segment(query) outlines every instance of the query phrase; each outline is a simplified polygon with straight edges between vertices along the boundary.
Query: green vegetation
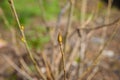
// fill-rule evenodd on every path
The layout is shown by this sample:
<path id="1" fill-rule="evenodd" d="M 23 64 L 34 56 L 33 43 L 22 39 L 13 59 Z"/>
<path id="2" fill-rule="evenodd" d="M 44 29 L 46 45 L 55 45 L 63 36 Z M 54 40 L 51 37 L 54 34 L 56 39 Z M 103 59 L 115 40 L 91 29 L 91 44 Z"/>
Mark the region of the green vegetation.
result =
<path id="1" fill-rule="evenodd" d="M 34 18 L 35 16 L 40 18 L 42 15 L 40 5 L 37 0 L 14 0 L 16 10 L 20 20 L 21 24 L 25 26 L 25 28 L 27 24 L 28 25 L 32 22 L 30 21 L 35 21 L 32 19 L 36 19 Z M 29 46 L 32 48 L 33 48 L 37 49 L 42 48 L 45 43 L 49 42 L 50 39 L 49 34 L 45 35 L 47 34 L 43 34 L 47 32 L 47 31 L 45 27 L 46 26 L 37 25 L 39 26 L 29 26 L 27 27 L 32 27 L 32 30 L 28 30 L 26 34 Z M 53 0 L 47 1 L 49 0 L 43 0 L 43 4 L 42 5 L 45 10 L 44 11 L 46 12 L 44 12 L 46 23 L 49 20 L 54 19 L 57 15 L 59 11 L 60 10 L 58 1 L 57 0 Z M 0 6 L 3 10 L 7 19 L 10 24 L 11 25 L 15 25 L 15 23 L 10 9 L 10 5 L 9 5 L 7 0 L 4 0 L 1 4 L 0 2 Z"/>

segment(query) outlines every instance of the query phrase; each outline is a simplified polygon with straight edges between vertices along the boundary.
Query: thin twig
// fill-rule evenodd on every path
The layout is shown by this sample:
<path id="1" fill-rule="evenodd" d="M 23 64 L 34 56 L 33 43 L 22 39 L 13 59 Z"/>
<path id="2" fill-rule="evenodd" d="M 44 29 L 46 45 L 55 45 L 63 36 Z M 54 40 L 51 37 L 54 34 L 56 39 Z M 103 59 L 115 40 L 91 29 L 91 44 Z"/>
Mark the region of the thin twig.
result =
<path id="1" fill-rule="evenodd" d="M 62 66 L 63 64 L 64 76 L 64 80 L 66 80 L 66 76 L 65 63 L 65 58 L 63 49 L 62 42 L 63 44 L 62 40 L 62 36 L 59 32 L 58 37 L 58 42 L 59 44 L 62 57 L 62 64 L 63 62 Z"/>
<path id="2" fill-rule="evenodd" d="M 10 5 L 15 18 L 17 22 L 19 28 L 22 36 L 22 40 L 24 43 L 29 54 L 29 56 L 35 67 L 40 76 L 45 80 L 46 80 L 46 78 L 41 71 L 39 67 L 32 54 L 27 43 L 26 38 L 24 32 L 24 27 L 22 26 L 21 25 L 17 14 L 15 8 L 13 0 L 8 0 Z"/>
<path id="3" fill-rule="evenodd" d="M 69 0 L 70 6 L 70 8 L 67 22 L 66 28 L 65 32 L 66 30 L 64 40 L 64 51 L 66 51 L 67 44 L 67 40 L 69 32 L 70 26 L 71 28 L 72 18 L 74 8 L 75 0 Z"/>

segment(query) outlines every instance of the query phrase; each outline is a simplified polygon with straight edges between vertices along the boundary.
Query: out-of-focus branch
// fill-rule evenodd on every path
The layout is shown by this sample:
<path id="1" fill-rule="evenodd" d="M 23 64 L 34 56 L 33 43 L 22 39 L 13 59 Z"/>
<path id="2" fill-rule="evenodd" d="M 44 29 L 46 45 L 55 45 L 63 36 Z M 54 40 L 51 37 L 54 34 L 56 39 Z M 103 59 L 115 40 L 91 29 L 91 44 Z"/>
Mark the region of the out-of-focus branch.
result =
<path id="1" fill-rule="evenodd" d="M 70 5 L 69 1 L 67 0 L 67 2 L 63 8 L 61 10 L 58 16 L 57 23 L 56 22 L 55 32 L 58 31 L 60 24 L 61 19 L 63 14 L 69 9 Z"/>
<path id="2" fill-rule="evenodd" d="M 94 27 L 89 28 L 91 27 L 87 28 L 77 28 L 69 35 L 69 39 L 71 37 L 76 33 L 78 33 L 79 37 L 81 35 L 80 30 L 84 30 L 90 32 L 91 31 L 100 29 L 106 27 L 110 28 L 112 26 L 117 23 L 120 19 L 119 17 L 118 19 L 117 19 L 114 21 L 108 24 L 107 24 L 102 25 Z"/>
<path id="3" fill-rule="evenodd" d="M 0 55 L 1 56 L 5 59 L 6 62 L 10 65 L 17 71 L 27 79 L 29 80 L 33 80 L 32 77 L 28 75 L 25 71 L 21 70 L 14 62 L 10 60 L 10 58 L 4 55 Z"/>
<path id="4" fill-rule="evenodd" d="M 78 75 L 81 75 L 83 73 L 84 69 L 84 65 L 85 53 L 87 45 L 87 44 L 86 40 L 87 42 L 86 37 L 86 32 L 84 30 L 80 30 L 81 34 L 80 32 L 81 36 L 80 43 L 80 48 L 79 55 L 80 63 L 78 65 Z M 86 15 L 87 7 L 87 2 L 89 1 L 85 0 L 82 0 L 81 3 L 82 3 L 81 6 L 81 10 L 80 14 L 81 12 L 80 17 L 80 24 L 81 24 L 80 28 L 85 28 L 86 27 L 85 22 Z"/>
<path id="5" fill-rule="evenodd" d="M 75 0 L 69 0 L 70 6 L 70 10 L 69 11 L 67 23 L 65 31 L 67 32 L 65 32 L 64 41 L 64 51 L 66 51 L 67 44 L 67 40 L 69 32 L 70 26 L 71 28 L 72 18 L 74 8 Z"/>
<path id="6" fill-rule="evenodd" d="M 87 78 L 87 80 L 92 80 L 92 79 L 98 71 L 100 69 L 98 68 L 100 67 L 96 66 L 93 71 Z"/>
<path id="7" fill-rule="evenodd" d="M 111 10 L 112 2 L 114 0 L 108 0 L 108 4 L 107 11 L 105 18 L 105 24 L 108 24 L 109 22 Z M 102 36 L 104 40 L 106 36 L 107 27 L 104 27 L 103 29 Z M 101 44 L 101 46 L 102 46 L 102 45 Z"/>
<path id="8" fill-rule="evenodd" d="M 37 0 L 39 4 L 39 6 L 41 10 L 41 17 L 44 24 L 47 25 L 46 21 L 45 20 L 45 10 L 43 4 L 43 0 Z"/>
<path id="9" fill-rule="evenodd" d="M 39 6 L 41 10 L 41 16 L 40 16 L 44 24 L 45 25 L 48 32 L 49 33 L 50 33 L 49 28 L 50 28 L 48 24 L 47 23 L 45 15 L 46 11 L 45 13 L 45 8 L 43 4 L 43 0 L 37 0 L 39 4 Z"/>
<path id="10" fill-rule="evenodd" d="M 47 60 L 47 56 L 43 53 L 41 53 L 42 56 L 46 67 L 48 78 L 49 76 L 50 80 L 55 80 L 54 74 L 52 72 L 50 64 L 48 58 Z"/>
<path id="11" fill-rule="evenodd" d="M 93 62 L 89 68 L 88 66 L 88 69 L 82 73 L 82 74 L 79 79 L 80 80 L 82 80 L 85 76 L 85 75 L 91 71 L 94 67 L 100 63 L 102 55 L 102 53 L 106 46 L 110 45 L 109 44 L 112 40 L 117 32 L 118 29 L 120 24 L 120 19 L 116 24 L 111 36 L 104 44 L 100 49 L 98 52 L 98 54 L 93 61 Z"/>

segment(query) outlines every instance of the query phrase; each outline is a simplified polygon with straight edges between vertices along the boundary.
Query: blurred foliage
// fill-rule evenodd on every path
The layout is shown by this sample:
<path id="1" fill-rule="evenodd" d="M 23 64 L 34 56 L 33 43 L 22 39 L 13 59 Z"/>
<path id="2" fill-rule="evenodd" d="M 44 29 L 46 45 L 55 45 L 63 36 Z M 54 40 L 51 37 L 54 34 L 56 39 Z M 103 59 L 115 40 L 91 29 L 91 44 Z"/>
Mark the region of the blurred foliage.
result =
<path id="1" fill-rule="evenodd" d="M 13 18 L 11 11 L 11 10 L 7 1 L 8 0 L 4 0 L 0 2 L 0 7 L 3 9 L 4 13 L 4 14 L 11 25 L 14 21 Z"/>
<path id="2" fill-rule="evenodd" d="M 14 74 L 15 75 L 12 75 L 8 78 L 5 80 L 17 80 L 18 76 Z"/>
<path id="3" fill-rule="evenodd" d="M 39 26 L 35 27 L 35 28 L 28 31 L 27 37 L 29 46 L 35 49 L 43 49 L 44 43 L 45 45 L 48 41 L 49 43 L 50 38 L 49 34 L 46 34 L 46 32 L 47 32 L 45 27 L 43 26 Z"/>
<path id="4" fill-rule="evenodd" d="M 36 71 L 34 65 L 29 65 L 29 68 L 32 72 L 36 73 Z"/>
<path id="5" fill-rule="evenodd" d="M 40 2 L 39 4 L 37 0 L 14 0 L 15 6 L 16 9 L 19 16 L 20 21 L 22 24 L 26 24 L 28 20 L 29 21 L 32 17 L 37 16 L 41 16 L 41 11 L 42 13 L 40 6 L 39 8 Z M 43 0 L 43 6 L 45 10 L 44 9 L 45 13 L 44 11 L 45 14 L 46 20 L 50 19 L 48 20 L 55 18 L 55 15 L 56 17 L 60 9 L 59 5 L 59 1 L 55 0 L 48 0 L 50 1 L 46 0 Z M 2 7 L 2 9 L 3 9 L 6 16 L 10 23 L 14 21 L 11 13 L 10 7 L 8 3 L 8 0 L 3 0 L 5 1 L 0 2 L 0 7 Z"/>
<path id="6" fill-rule="evenodd" d="M 41 9 L 40 5 L 39 0 L 14 0 L 15 7 L 20 20 L 21 24 L 25 25 L 29 25 L 31 21 L 35 21 L 32 19 L 36 19 L 34 18 L 37 17 L 41 18 L 42 15 L 41 15 L 43 11 L 41 11 Z M 27 39 L 29 44 L 31 48 L 39 49 L 40 47 L 42 50 L 43 45 L 49 41 L 50 39 L 49 34 L 44 34 L 47 32 L 45 26 L 42 26 L 38 25 L 40 26 L 35 27 L 37 26 L 28 26 L 33 28 L 31 29 L 33 30 L 27 30 L 26 33 Z M 60 9 L 59 5 L 59 1 L 57 0 L 42 0 L 43 2 L 42 7 L 43 5 L 44 11 L 44 13 L 46 22 L 55 18 L 56 18 Z M 8 4 L 8 0 L 2 0 L 4 1 L 0 2 L 0 7 L 2 8 L 7 19 L 10 24 L 11 25 L 15 25 L 16 23 L 12 15 L 12 14 L 9 3 Z"/>
<path id="7" fill-rule="evenodd" d="M 45 15 L 47 19 L 56 18 L 58 13 L 59 13 L 60 9 L 59 5 L 59 1 L 57 0 L 43 0 L 43 3 L 46 15 L 45 13 Z"/>
<path id="8" fill-rule="evenodd" d="M 80 63 L 81 60 L 80 57 L 76 57 L 75 62 Z"/>

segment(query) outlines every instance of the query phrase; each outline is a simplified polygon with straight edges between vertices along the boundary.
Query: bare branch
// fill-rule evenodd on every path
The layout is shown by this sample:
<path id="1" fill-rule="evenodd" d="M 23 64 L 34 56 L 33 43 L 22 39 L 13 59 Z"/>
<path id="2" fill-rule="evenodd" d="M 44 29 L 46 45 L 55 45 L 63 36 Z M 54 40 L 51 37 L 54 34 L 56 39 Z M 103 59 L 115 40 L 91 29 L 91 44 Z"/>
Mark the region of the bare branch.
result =
<path id="1" fill-rule="evenodd" d="M 117 19 L 114 21 L 108 24 L 106 24 L 98 26 L 91 28 L 93 27 L 89 28 L 77 28 L 70 34 L 68 38 L 72 37 L 77 31 L 78 34 L 80 38 L 81 36 L 80 30 L 84 30 L 90 32 L 91 31 L 100 29 L 106 27 L 110 28 L 112 26 L 117 23 L 120 19 L 119 17 L 118 19 Z"/>

